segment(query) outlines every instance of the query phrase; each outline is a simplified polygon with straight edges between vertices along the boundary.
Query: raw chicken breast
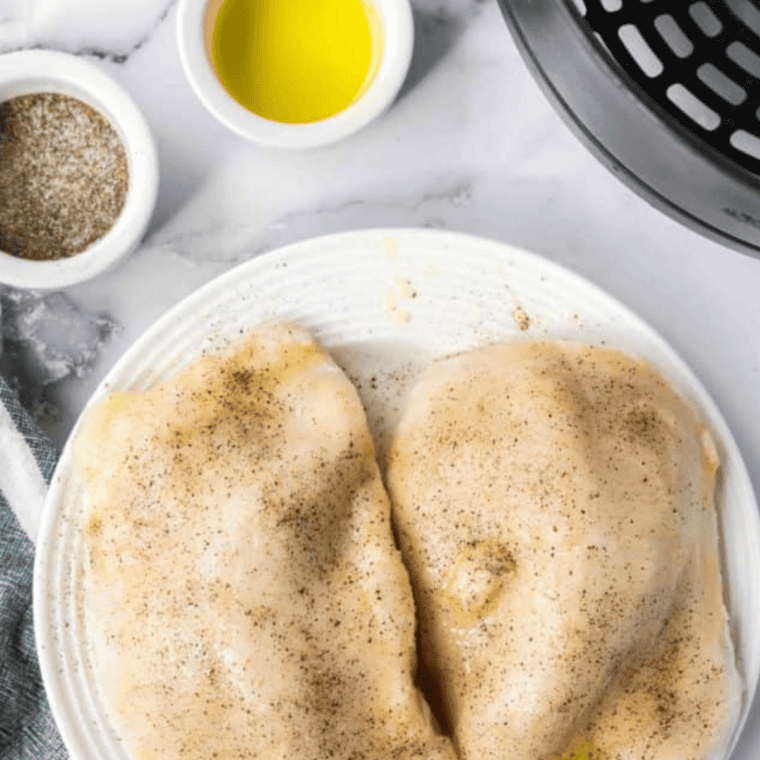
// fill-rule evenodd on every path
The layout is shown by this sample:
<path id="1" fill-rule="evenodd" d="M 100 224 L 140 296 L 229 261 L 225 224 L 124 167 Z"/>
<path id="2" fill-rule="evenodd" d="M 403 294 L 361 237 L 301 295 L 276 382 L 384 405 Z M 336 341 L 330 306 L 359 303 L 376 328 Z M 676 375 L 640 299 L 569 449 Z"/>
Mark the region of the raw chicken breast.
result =
<path id="1" fill-rule="evenodd" d="M 454 759 L 451 742 L 435 733 L 412 679 L 416 666 L 413 602 L 408 578 L 392 538 L 387 497 L 380 478 L 362 407 L 348 379 L 307 334 L 285 324 L 258 328 L 229 354 L 204 358 L 172 380 L 142 394 L 115 394 L 91 411 L 76 442 L 75 458 L 87 491 L 86 543 L 89 561 L 86 573 L 87 630 L 93 644 L 96 675 L 116 730 L 134 760 L 266 758 L 288 760 Z"/>
<path id="2" fill-rule="evenodd" d="M 722 601 L 713 492 L 718 459 L 709 435 L 690 408 L 650 366 L 615 351 L 563 342 L 517 342 L 484 348 L 432 365 L 412 392 L 390 448 L 387 479 L 402 550 L 415 589 L 425 662 L 437 681 L 460 760 L 588 760 L 695 760 L 721 753 L 735 725 L 741 695 Z"/>

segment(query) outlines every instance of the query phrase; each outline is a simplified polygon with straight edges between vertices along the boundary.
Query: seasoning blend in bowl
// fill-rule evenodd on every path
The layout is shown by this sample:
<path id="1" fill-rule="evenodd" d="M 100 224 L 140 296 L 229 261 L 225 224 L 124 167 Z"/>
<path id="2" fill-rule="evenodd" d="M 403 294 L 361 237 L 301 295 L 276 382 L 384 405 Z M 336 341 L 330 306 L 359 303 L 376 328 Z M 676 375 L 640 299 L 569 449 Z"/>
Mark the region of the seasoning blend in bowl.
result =
<path id="1" fill-rule="evenodd" d="M 144 233 L 155 203 L 158 181 L 157 157 L 151 134 L 139 110 L 121 87 L 91 64 L 75 56 L 49 51 L 27 51 L 0 56 L 0 282 L 20 287 L 53 288 L 74 284 L 100 273 L 136 247 Z"/>
<path id="2" fill-rule="evenodd" d="M 310 147 L 334 142 L 360 129 L 386 109 L 395 98 L 408 71 L 413 45 L 413 20 L 408 0 L 278 0 L 262 4 L 247 0 L 180 0 L 178 19 L 178 44 L 185 72 L 198 97 L 215 117 L 238 134 L 264 144 L 282 147 Z"/>
<path id="3" fill-rule="evenodd" d="M 58 93 L 42 92 L 15 97 L 0 104 L 0 249 L 12 255 L 35 260 L 50 260 L 68 257 L 81 252 L 110 229 L 123 208 L 128 185 L 128 164 L 124 146 L 114 129 L 102 115 L 76 98 Z"/>

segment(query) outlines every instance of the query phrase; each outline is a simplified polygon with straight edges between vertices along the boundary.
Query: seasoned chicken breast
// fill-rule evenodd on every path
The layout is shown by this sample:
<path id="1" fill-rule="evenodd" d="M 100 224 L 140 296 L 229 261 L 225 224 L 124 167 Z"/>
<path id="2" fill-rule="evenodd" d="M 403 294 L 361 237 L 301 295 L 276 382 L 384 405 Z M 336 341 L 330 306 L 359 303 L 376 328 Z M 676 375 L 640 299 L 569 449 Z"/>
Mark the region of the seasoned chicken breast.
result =
<path id="1" fill-rule="evenodd" d="M 713 493 L 718 460 L 711 438 L 692 410 L 649 365 L 612 350 L 562 342 L 517 342 L 484 348 L 432 365 L 413 390 L 389 451 L 387 478 L 399 539 L 415 590 L 425 662 L 437 681 L 461 760 L 597 760 L 701 760 L 724 747 L 735 725 L 740 693 L 722 599 Z"/>
<path id="2" fill-rule="evenodd" d="M 451 743 L 435 733 L 412 679 L 416 668 L 414 611 L 409 581 L 391 534 L 389 509 L 361 404 L 351 383 L 309 335 L 289 325 L 271 325 L 254 331 L 229 353 L 206 358 L 145 394 L 113 394 L 90 412 L 74 447 L 77 468 L 86 485 L 86 624 L 94 652 L 95 673 L 114 725 L 133 760 L 265 758 L 295 760 L 454 759 Z"/>

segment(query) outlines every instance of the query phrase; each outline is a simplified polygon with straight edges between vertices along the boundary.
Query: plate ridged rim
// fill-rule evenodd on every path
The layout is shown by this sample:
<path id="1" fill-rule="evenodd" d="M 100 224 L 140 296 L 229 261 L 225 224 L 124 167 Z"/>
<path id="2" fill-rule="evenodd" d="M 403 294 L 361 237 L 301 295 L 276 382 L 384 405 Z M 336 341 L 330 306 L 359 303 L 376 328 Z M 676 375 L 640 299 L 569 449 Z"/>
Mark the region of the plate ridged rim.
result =
<path id="1" fill-rule="evenodd" d="M 167 312 L 130 347 L 98 386 L 86 408 L 113 390 L 142 390 L 174 373 L 203 353 L 224 347 L 248 327 L 269 319 L 290 318 L 311 329 L 326 348 L 338 352 L 350 364 L 353 347 L 358 351 L 349 376 L 365 378 L 383 368 L 366 367 L 362 347 L 381 347 L 378 355 L 392 363 L 398 356 L 413 357 L 415 373 L 434 358 L 500 339 L 567 338 L 616 347 L 649 360 L 669 376 L 675 387 L 694 404 L 710 426 L 723 458 L 720 521 L 732 627 L 740 668 L 746 684 L 740 729 L 744 724 L 760 673 L 760 518 L 748 473 L 733 436 L 714 402 L 691 370 L 659 334 L 626 307 L 586 279 L 541 256 L 501 243 L 463 233 L 426 229 L 383 228 L 333 234 L 294 243 L 245 262 L 204 285 Z M 81 532 L 83 493 L 72 472 L 72 445 L 81 417 L 61 454 L 44 507 L 34 569 L 34 617 L 40 665 L 51 708 L 72 760 L 128 759 L 112 729 L 93 681 L 82 615 L 81 580 L 85 555 Z M 528 330 L 522 330 L 518 312 L 531 320 Z M 408 371 L 398 393 L 414 379 Z M 398 377 L 391 372 L 384 377 L 390 384 Z M 360 393 L 372 393 L 365 383 Z M 390 396 L 377 402 L 388 405 Z"/>

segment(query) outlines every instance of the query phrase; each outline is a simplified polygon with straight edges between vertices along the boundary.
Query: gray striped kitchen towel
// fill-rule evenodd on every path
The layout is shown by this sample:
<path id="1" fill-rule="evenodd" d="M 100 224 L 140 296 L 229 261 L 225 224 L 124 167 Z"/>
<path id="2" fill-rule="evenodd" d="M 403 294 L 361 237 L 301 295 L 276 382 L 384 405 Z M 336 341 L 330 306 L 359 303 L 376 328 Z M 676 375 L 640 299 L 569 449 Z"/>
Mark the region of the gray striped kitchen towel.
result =
<path id="1" fill-rule="evenodd" d="M 65 760 L 67 755 L 50 712 L 41 679 L 35 644 L 32 610 L 32 582 L 34 546 L 45 493 L 57 459 L 57 452 L 19 403 L 17 395 L 0 374 L 0 760 L 21 760 L 26 759 Z"/>

